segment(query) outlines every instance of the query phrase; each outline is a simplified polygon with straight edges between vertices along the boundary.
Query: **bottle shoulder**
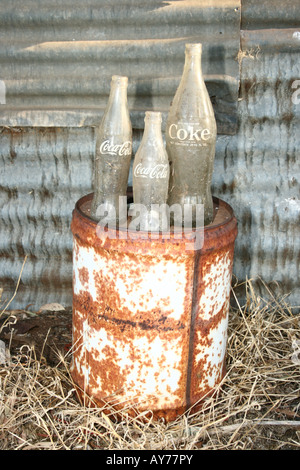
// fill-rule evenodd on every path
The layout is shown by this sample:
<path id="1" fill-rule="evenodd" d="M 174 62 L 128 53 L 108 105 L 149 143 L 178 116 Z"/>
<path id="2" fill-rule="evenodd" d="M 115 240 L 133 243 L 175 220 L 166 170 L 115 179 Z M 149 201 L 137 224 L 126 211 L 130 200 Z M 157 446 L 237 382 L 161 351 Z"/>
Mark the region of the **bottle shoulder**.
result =
<path id="1" fill-rule="evenodd" d="M 160 145 L 159 146 L 155 145 L 141 145 L 137 151 L 135 157 L 135 162 L 142 161 L 146 163 L 146 162 L 150 164 L 154 162 L 167 162 L 168 160 L 168 156 L 165 147 Z"/>
<path id="2" fill-rule="evenodd" d="M 187 92 L 179 95 L 175 97 L 170 107 L 169 114 L 170 115 L 180 114 L 185 116 L 196 117 L 209 118 L 214 117 L 214 113 L 211 101 L 209 95 L 197 95 L 192 92 L 188 93 Z"/>
<path id="3" fill-rule="evenodd" d="M 199 78 L 196 78 L 192 80 L 181 80 L 181 81 L 177 89 L 170 107 L 168 116 L 177 115 L 193 118 L 201 117 L 202 118 L 214 118 L 214 112 L 210 97 L 205 84 L 203 80 Z"/>
<path id="4" fill-rule="evenodd" d="M 98 126 L 95 131 L 98 136 L 103 135 L 120 135 L 120 136 L 125 134 L 132 137 L 132 127 L 130 119 L 123 119 L 111 118 L 108 116 L 103 116 L 103 118 Z"/>

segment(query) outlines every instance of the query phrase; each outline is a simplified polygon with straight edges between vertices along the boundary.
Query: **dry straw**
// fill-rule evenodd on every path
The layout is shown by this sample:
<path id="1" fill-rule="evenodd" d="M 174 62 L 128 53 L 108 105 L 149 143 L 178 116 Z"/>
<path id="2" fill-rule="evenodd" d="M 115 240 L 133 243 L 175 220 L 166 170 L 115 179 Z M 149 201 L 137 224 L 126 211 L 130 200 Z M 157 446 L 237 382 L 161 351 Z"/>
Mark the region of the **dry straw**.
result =
<path id="1" fill-rule="evenodd" d="M 210 450 L 299 449 L 300 423 L 300 316 L 285 302 L 285 298 L 276 299 L 265 285 L 269 295 L 267 302 L 255 292 L 253 281 L 249 280 L 242 285 L 235 285 L 231 291 L 235 307 L 231 307 L 228 331 L 227 373 L 219 387 L 204 401 L 202 409 L 195 413 L 191 410 L 172 423 L 156 422 L 152 419 L 138 414 L 133 418 L 123 412 L 118 423 L 114 418 L 114 410 L 108 405 L 103 409 L 85 407 L 77 400 L 69 370 L 71 354 L 60 355 L 58 363 L 55 367 L 50 367 L 45 360 L 37 360 L 34 349 L 24 345 L 15 356 L 7 354 L 2 361 L 0 372 L 0 450 L 24 449 L 57 450 L 61 449 L 154 450 Z M 241 306 L 235 292 L 242 287 L 246 292 L 245 302 Z"/>

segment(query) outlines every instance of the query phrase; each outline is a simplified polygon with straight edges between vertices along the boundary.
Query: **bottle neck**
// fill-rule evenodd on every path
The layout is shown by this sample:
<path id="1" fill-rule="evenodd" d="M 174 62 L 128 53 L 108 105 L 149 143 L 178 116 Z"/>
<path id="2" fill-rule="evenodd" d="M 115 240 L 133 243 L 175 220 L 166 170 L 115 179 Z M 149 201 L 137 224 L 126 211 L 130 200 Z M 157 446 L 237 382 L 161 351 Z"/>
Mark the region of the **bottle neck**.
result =
<path id="1" fill-rule="evenodd" d="M 200 76 L 202 75 L 202 71 L 201 60 L 202 53 L 200 48 L 188 48 L 187 46 L 185 53 L 185 61 L 183 73 L 183 77 L 188 78 L 186 77 L 193 76 Z"/>
<path id="2" fill-rule="evenodd" d="M 116 77 L 114 76 L 112 77 L 110 93 L 108 103 L 108 108 L 113 107 L 119 107 L 123 105 L 127 105 L 127 90 L 128 82 L 127 77 Z"/>
<path id="3" fill-rule="evenodd" d="M 127 103 L 127 87 L 116 85 L 111 87 L 111 90 L 109 98 L 109 105 L 112 105 L 114 102 L 116 105 L 120 105 L 126 103 Z"/>
<path id="4" fill-rule="evenodd" d="M 161 130 L 161 113 L 159 112 L 150 112 L 146 111 L 145 116 L 144 123 L 145 121 L 144 138 L 147 139 L 162 139 Z"/>

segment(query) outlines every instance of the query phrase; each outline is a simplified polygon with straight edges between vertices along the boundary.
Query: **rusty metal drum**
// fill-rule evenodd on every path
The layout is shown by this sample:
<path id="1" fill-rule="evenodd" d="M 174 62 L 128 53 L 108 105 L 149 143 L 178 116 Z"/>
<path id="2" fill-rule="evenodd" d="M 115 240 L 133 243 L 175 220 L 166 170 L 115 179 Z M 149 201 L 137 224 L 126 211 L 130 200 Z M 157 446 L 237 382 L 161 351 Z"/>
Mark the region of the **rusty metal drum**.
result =
<path id="1" fill-rule="evenodd" d="M 187 233 L 181 239 L 171 233 L 168 239 L 159 234 L 152 238 L 144 237 L 140 231 L 128 236 L 128 231 L 120 229 L 111 237 L 107 231 L 103 237 L 97 230 L 97 223 L 89 217 L 92 194 L 79 199 L 74 210 L 71 227 L 73 235 L 73 352 L 71 373 L 77 388 L 99 406 L 109 401 L 116 410 L 126 407 L 128 411 L 151 412 L 155 418 L 163 418 L 169 422 L 199 402 L 217 386 L 222 379 L 225 369 L 227 333 L 234 245 L 237 234 L 237 222 L 231 207 L 222 200 L 214 198 L 214 221 L 202 230 L 204 236 L 201 248 L 191 249 L 191 234 Z"/>

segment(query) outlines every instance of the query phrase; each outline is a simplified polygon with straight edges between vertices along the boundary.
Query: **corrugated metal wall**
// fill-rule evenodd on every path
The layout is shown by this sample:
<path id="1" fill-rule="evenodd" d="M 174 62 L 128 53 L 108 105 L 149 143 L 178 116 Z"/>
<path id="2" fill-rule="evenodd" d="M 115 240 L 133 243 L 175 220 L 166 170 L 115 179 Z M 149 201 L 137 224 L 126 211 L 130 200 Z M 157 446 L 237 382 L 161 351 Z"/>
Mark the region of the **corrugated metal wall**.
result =
<path id="1" fill-rule="evenodd" d="M 299 130 L 300 108 L 300 93 L 297 99 L 297 87 L 300 91 L 300 54 L 300 12 L 299 3 L 289 0 L 284 3 L 276 0 L 259 2 L 252 0 L 243 0 L 242 5 L 241 38 L 241 49 L 239 57 L 241 68 L 241 81 L 238 111 L 238 132 L 234 137 L 219 137 L 214 177 L 214 192 L 229 202 L 235 210 L 239 223 L 239 233 L 237 242 L 234 271 L 240 280 L 247 278 L 256 279 L 260 277 L 268 284 L 268 288 L 276 295 L 283 296 L 290 294 L 286 299 L 291 305 L 300 306 L 299 268 L 300 258 L 300 193 L 299 189 L 300 177 L 300 137 Z M 266 289 L 261 289 L 262 295 L 266 296 Z M 257 289 L 261 288 L 261 283 L 257 282 Z"/>
<path id="2" fill-rule="evenodd" d="M 300 32 L 299 11 L 291 0 L 282 7 L 279 1 L 269 12 L 269 2 L 242 1 L 242 9 L 239 1 L 214 0 L 210 2 L 192 1 L 90 1 L 83 5 L 78 2 L 36 2 L 25 0 L 21 5 L 14 1 L 0 5 L 0 82 L 5 88 L 0 94 L 0 123 L 3 127 L 0 136 L 0 285 L 4 290 L 2 298 L 10 298 L 14 291 L 24 258 L 28 254 L 18 293 L 12 305 L 16 308 L 32 304 L 32 309 L 46 302 L 58 302 L 68 305 L 72 303 L 72 239 L 70 229 L 71 212 L 77 199 L 92 190 L 92 175 L 94 144 L 94 127 L 100 118 L 107 99 L 110 77 L 115 72 L 129 75 L 129 102 L 134 130 L 134 152 L 140 140 L 145 109 L 161 109 L 165 116 L 182 72 L 184 43 L 199 41 L 205 43 L 203 63 L 206 81 L 216 110 L 218 125 L 218 136 L 213 186 L 214 194 L 232 204 L 239 222 L 239 233 L 236 245 L 234 272 L 239 280 L 260 276 L 279 293 L 291 293 L 290 303 L 300 304 L 299 279 L 299 135 L 298 131 L 300 108 L 295 81 L 300 80 L 299 59 Z"/>
<path id="3" fill-rule="evenodd" d="M 185 42 L 203 42 L 203 70 L 215 107 L 220 133 L 233 133 L 236 128 L 236 108 L 239 68 L 235 59 L 239 46 L 240 0 L 181 1 L 145 0 L 141 1 L 123 0 L 89 0 L 83 4 L 77 0 L 61 2 L 57 0 L 42 1 L 24 0 L 21 5 L 16 0 L 0 4 L 0 50 L 1 78 L 6 84 L 7 105 L 0 112 L 0 122 L 5 125 L 64 126 L 94 125 L 99 119 L 99 114 L 106 104 L 112 74 L 123 74 L 129 77 L 128 97 L 133 127 L 142 130 L 145 109 L 160 109 L 166 115 L 182 72 Z"/>

